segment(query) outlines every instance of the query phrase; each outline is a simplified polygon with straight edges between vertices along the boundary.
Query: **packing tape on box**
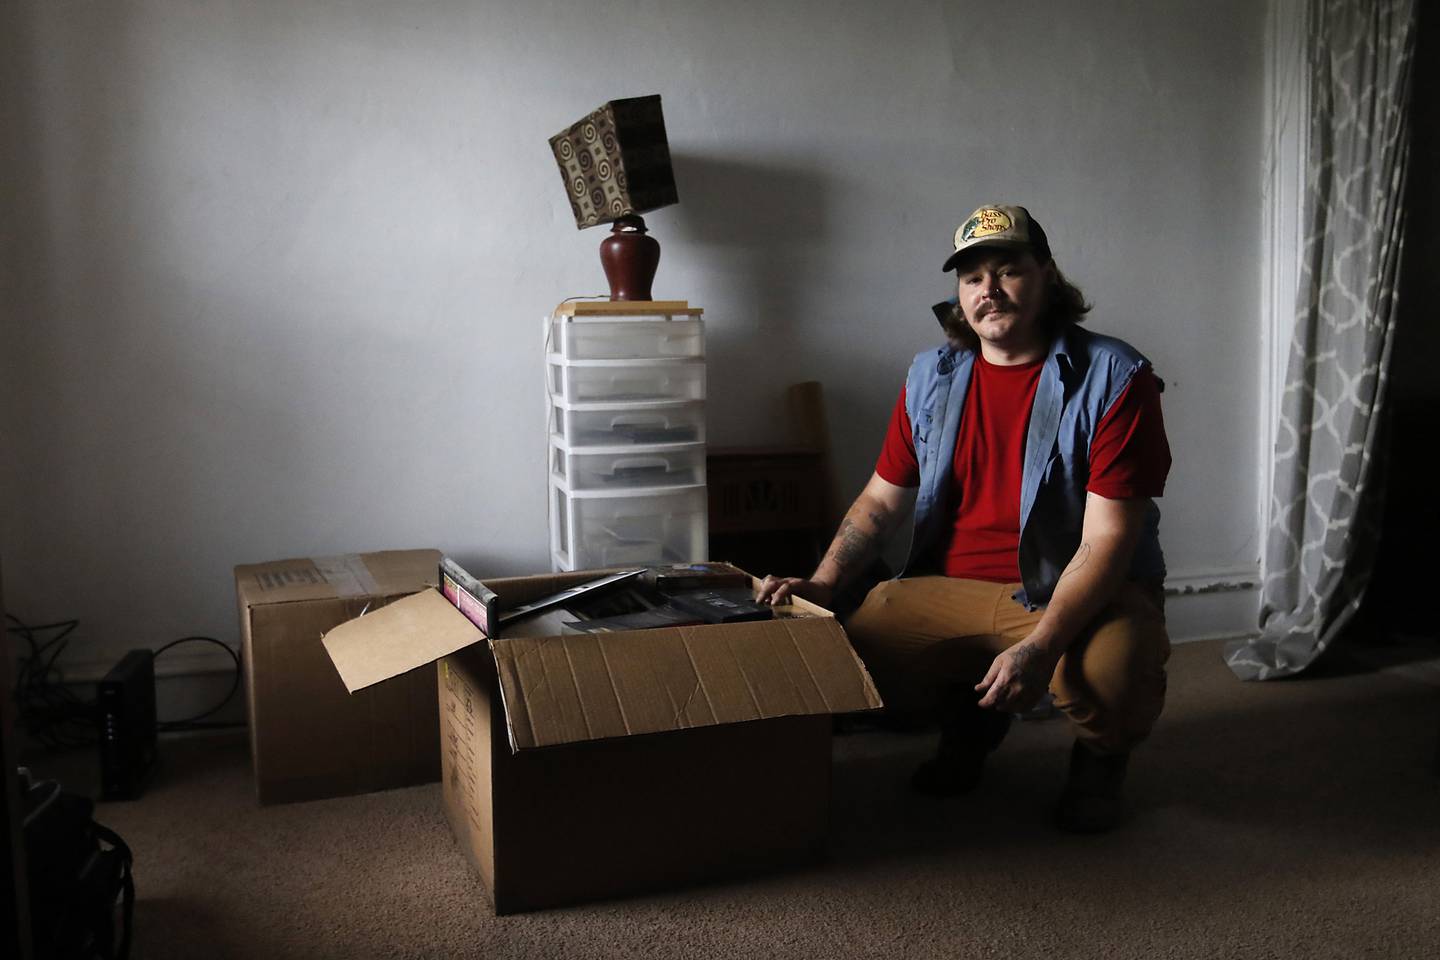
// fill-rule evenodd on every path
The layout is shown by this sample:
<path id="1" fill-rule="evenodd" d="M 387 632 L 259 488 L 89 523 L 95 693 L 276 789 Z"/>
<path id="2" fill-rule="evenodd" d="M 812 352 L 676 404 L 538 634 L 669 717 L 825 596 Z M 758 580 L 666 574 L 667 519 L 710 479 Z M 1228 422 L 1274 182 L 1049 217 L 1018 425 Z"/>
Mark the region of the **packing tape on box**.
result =
<path id="1" fill-rule="evenodd" d="M 337 597 L 370 596 L 377 595 L 380 591 L 360 555 L 331 556 L 311 559 L 324 579 L 335 589 Z"/>

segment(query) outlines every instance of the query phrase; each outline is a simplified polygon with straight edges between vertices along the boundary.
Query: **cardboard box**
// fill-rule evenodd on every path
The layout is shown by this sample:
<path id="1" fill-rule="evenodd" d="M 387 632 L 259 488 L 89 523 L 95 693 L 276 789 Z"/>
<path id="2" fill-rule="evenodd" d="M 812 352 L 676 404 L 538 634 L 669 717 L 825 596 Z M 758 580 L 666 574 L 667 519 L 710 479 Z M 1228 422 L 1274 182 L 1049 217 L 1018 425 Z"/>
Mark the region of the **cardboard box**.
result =
<path id="1" fill-rule="evenodd" d="M 439 749 L 435 737 L 438 718 L 436 691 L 431 677 L 411 676 L 351 697 L 322 646 L 321 637 L 335 626 L 436 584 L 440 553 L 434 550 L 409 550 L 236 566 L 235 570 L 252 757 L 257 797 L 261 804 L 306 800 L 381 790 L 438 780 L 440 773 Z"/>
<path id="2" fill-rule="evenodd" d="M 714 534 L 783 531 L 818 531 L 828 534 L 833 526 L 825 515 L 824 503 L 827 486 L 822 452 L 811 447 L 776 447 L 712 448 L 707 455 L 707 485 L 709 501 L 709 530 Z"/>
<path id="3" fill-rule="evenodd" d="M 878 708 L 882 701 L 837 622 L 826 611 L 800 600 L 774 621 L 541 637 L 486 636 L 498 613 L 598 575 L 583 572 L 485 581 L 470 602 L 447 576 L 442 593 L 428 590 L 335 629 L 324 642 L 348 688 L 364 692 L 438 660 L 444 807 L 457 839 L 485 883 L 497 913 L 509 913 L 734 876 L 812 861 L 823 853 L 828 822 L 831 713 Z"/>

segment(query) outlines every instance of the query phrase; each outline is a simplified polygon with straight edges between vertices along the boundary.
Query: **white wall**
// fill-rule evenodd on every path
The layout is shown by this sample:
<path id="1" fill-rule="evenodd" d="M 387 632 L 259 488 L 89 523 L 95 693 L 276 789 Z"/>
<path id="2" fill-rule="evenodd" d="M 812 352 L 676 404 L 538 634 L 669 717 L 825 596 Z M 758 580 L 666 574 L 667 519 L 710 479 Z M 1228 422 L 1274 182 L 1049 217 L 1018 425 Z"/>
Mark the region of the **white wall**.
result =
<path id="1" fill-rule="evenodd" d="M 433 544 L 492 576 L 547 569 L 539 318 L 564 297 L 601 292 L 597 230 L 577 233 L 545 138 L 609 98 L 662 93 L 682 204 L 646 217 L 665 248 L 655 293 L 704 305 L 709 321 L 712 443 L 781 440 L 781 390 L 794 380 L 823 380 L 843 487 L 855 491 L 868 475 L 909 356 L 938 340 L 927 306 L 949 292 L 940 267 L 957 220 L 982 201 L 1025 202 L 1047 227 L 1060 264 L 1097 304 L 1090 326 L 1131 340 L 1150 355 L 1169 386 L 1164 399 L 1175 459 L 1162 534 L 1178 586 L 1252 578 L 1259 546 L 1255 513 L 1264 5 L 1230 2 L 770 3 L 319 0 L 21 0 L 6 7 L 4 182 L 0 493 L 6 608 L 33 622 L 79 616 L 75 661 L 112 659 L 118 651 L 194 632 L 234 639 L 232 564 L 282 557 Z M 1199 607 L 1171 612 L 1180 636 L 1232 628 Z"/>

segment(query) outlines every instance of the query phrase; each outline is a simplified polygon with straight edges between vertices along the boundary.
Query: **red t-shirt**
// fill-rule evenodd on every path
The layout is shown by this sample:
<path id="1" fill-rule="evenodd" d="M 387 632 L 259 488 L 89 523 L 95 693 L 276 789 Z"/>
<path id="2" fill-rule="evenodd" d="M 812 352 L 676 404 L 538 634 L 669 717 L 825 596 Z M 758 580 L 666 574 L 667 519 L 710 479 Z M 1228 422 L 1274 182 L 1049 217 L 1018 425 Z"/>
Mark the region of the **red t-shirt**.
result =
<path id="1" fill-rule="evenodd" d="M 1045 360 L 1014 366 L 995 366 L 977 355 L 959 428 L 953 465 L 956 488 L 963 491 L 951 535 L 942 546 L 943 572 L 948 576 L 1007 583 L 1020 581 L 1018 558 L 1021 484 L 1025 443 L 1031 409 Z M 1102 418 L 1091 441 L 1088 491 L 1112 500 L 1162 496 L 1171 460 L 1164 428 L 1157 380 L 1148 368 L 1136 374 L 1127 388 Z M 891 484 L 918 487 L 920 477 L 903 387 L 875 471 Z"/>

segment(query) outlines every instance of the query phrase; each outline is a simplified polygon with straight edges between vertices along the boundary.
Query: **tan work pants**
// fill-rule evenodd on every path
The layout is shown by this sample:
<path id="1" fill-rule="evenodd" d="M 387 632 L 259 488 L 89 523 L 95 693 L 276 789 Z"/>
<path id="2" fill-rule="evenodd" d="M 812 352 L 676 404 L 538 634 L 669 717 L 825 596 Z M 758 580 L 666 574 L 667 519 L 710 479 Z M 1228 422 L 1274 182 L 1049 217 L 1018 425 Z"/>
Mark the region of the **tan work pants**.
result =
<path id="1" fill-rule="evenodd" d="M 872 590 L 844 627 L 889 704 L 901 710 L 933 713 L 945 688 L 979 683 L 997 654 L 1028 637 L 1044 611 L 1028 611 L 1011 597 L 1021 585 L 929 576 L 883 582 Z M 1102 755 L 1129 750 L 1149 733 L 1163 706 L 1170 646 L 1165 624 L 1162 587 L 1129 582 L 1074 641 L 1057 665 L 1049 687 L 1057 705 L 1075 725 L 1077 737 Z"/>

